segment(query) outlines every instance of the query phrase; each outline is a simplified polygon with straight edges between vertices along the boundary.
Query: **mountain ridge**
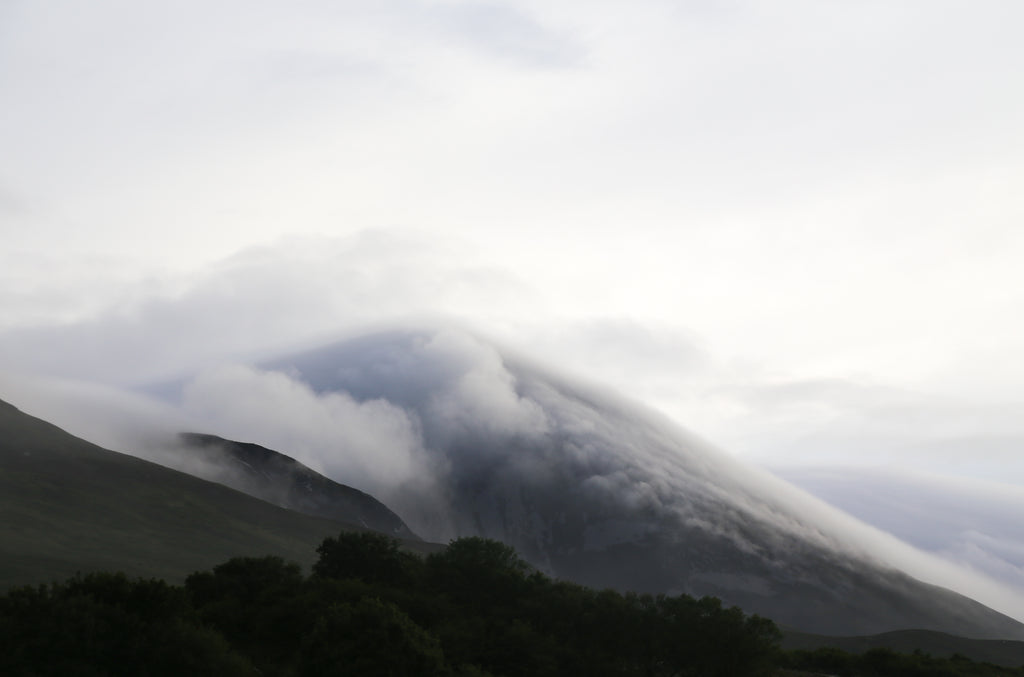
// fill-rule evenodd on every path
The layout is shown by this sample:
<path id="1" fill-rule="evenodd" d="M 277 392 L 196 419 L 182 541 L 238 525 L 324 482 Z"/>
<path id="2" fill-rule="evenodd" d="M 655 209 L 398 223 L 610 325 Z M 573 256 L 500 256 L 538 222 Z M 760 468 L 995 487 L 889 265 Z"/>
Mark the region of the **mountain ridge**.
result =
<path id="1" fill-rule="evenodd" d="M 351 523 L 401 539 L 422 540 L 389 508 L 369 494 L 325 477 L 287 455 L 253 443 L 238 442 L 210 434 L 183 432 L 178 435 L 184 446 L 180 451 L 189 457 L 181 459 L 185 464 L 199 457 L 204 463 L 192 474 L 219 483 L 278 506 L 309 515 Z"/>
<path id="2" fill-rule="evenodd" d="M 309 566 L 315 559 L 315 549 L 322 539 L 344 530 L 363 530 L 359 526 L 288 511 L 229 488 L 125 454 L 101 448 L 0 400 L 0 587 L 43 582 L 90 570 L 120 570 L 132 575 L 155 576 L 178 582 L 190 573 L 241 555 L 277 555 Z"/>

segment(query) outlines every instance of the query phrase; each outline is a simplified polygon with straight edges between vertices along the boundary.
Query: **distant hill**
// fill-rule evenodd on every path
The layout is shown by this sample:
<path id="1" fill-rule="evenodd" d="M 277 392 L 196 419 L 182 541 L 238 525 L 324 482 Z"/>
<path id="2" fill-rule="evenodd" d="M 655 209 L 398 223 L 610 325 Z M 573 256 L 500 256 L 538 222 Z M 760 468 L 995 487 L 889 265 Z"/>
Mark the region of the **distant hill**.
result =
<path id="1" fill-rule="evenodd" d="M 316 558 L 315 548 L 326 537 L 344 530 L 363 530 L 360 526 L 292 512 L 208 481 L 85 442 L 0 400 L 0 587 L 49 581 L 92 570 L 120 570 L 130 574 L 179 581 L 195 570 L 209 568 L 233 556 L 274 554 L 309 566 Z"/>
<path id="2" fill-rule="evenodd" d="M 918 650 L 935 657 L 946 658 L 958 654 L 977 662 L 985 662 L 1008 667 L 1024 667 L 1024 642 L 1009 640 L 990 640 L 970 639 L 939 632 L 924 630 L 902 630 L 866 636 L 833 637 L 788 630 L 783 632 L 782 648 L 789 650 L 801 649 L 810 650 L 827 647 L 837 648 L 850 653 L 862 653 L 872 649 L 884 648 L 903 653 L 912 653 Z"/>
<path id="3" fill-rule="evenodd" d="M 255 444 L 231 441 L 212 435 L 183 432 L 180 437 L 185 446 L 180 452 L 188 457 L 181 461 L 201 459 L 204 463 L 191 465 L 196 469 L 193 473 L 205 479 L 223 484 L 273 504 L 305 514 L 352 523 L 402 539 L 420 540 L 404 522 L 385 505 L 368 494 L 327 478 L 288 456 Z"/>

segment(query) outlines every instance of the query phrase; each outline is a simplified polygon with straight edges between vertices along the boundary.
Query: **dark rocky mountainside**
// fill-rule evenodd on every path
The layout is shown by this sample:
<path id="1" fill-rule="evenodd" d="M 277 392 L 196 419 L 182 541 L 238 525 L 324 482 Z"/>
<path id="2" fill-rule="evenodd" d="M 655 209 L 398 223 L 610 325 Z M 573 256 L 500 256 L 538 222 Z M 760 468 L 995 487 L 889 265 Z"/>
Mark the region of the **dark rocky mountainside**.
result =
<path id="1" fill-rule="evenodd" d="M 182 451 L 204 461 L 198 467 L 203 478 L 223 484 L 273 504 L 305 514 L 352 523 L 402 539 L 420 540 L 394 512 L 370 495 L 327 478 L 288 456 L 255 444 L 231 441 L 212 435 L 193 433 L 183 433 L 179 436 L 186 447 Z"/>

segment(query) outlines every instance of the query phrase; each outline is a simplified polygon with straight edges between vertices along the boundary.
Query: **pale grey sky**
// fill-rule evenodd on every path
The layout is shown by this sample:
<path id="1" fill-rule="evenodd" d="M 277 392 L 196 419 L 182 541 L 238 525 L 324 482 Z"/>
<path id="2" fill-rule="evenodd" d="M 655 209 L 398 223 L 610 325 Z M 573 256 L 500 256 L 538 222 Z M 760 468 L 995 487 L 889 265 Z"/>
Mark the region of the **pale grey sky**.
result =
<path id="1" fill-rule="evenodd" d="M 526 354 L 650 404 L 737 456 L 771 467 L 856 465 L 910 468 L 1024 488 L 1024 190 L 1024 48 L 1019 38 L 1024 6 L 1016 1 L 578 1 L 198 2 L 9 2 L 0 3 L 0 364 L 5 373 L 45 374 L 117 385 L 146 383 L 226 359 L 247 359 L 375 326 L 442 317 L 473 327 Z"/>

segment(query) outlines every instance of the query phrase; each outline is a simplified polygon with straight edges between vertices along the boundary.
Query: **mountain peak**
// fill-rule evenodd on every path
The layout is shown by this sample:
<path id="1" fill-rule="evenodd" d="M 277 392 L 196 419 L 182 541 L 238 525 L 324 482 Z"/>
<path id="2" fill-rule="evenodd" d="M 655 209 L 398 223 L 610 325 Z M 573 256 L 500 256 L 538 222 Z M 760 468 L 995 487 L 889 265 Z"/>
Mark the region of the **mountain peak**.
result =
<path id="1" fill-rule="evenodd" d="M 327 402 L 371 403 L 397 411 L 418 435 L 414 448 L 421 467 L 432 469 L 432 483 L 420 492 L 406 484 L 373 490 L 429 541 L 476 534 L 512 544 L 528 561 L 552 574 L 597 587 L 716 596 L 789 626 L 832 634 L 867 634 L 916 626 L 976 637 L 1024 638 L 1024 625 L 958 594 L 919 581 L 885 562 L 885 554 L 846 534 L 819 514 L 826 508 L 795 489 L 711 447 L 655 413 L 529 365 L 471 334 L 446 329 L 368 335 L 264 363 L 280 392 L 282 378 Z M 318 451 L 326 466 L 344 467 L 344 449 Z M 261 388 L 261 374 L 253 373 L 245 384 L 247 396 Z"/>

